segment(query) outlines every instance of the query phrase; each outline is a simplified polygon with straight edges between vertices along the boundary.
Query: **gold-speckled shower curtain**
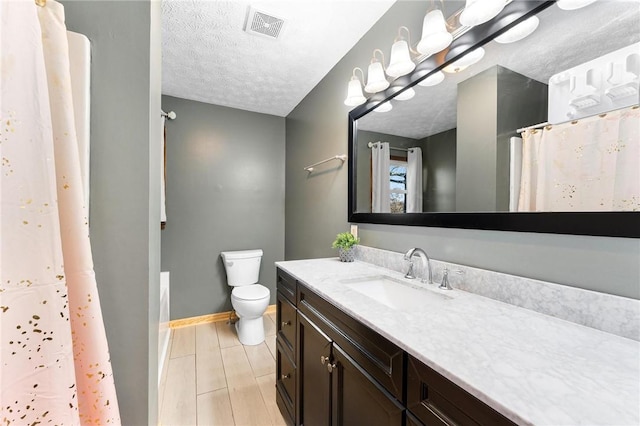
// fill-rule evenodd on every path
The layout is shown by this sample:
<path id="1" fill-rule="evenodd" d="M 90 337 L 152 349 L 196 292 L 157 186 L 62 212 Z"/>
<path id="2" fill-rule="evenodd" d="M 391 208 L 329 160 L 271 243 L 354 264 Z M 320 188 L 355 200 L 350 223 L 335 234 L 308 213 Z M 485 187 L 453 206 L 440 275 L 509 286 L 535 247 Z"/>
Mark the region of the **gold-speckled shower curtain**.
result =
<path id="1" fill-rule="evenodd" d="M 640 168 L 637 161 L 640 157 L 640 108 L 634 106 L 536 130 L 526 130 L 523 134 L 523 161 L 518 211 L 640 211 Z"/>
<path id="2" fill-rule="evenodd" d="M 0 420 L 3 425 L 44 424 L 120 424 L 119 412 L 93 268 L 73 116 L 67 42 L 63 6 L 53 0 L 48 0 L 44 7 L 36 6 L 33 0 L 0 1 L 0 155 L 2 159 L 0 195 Z"/>

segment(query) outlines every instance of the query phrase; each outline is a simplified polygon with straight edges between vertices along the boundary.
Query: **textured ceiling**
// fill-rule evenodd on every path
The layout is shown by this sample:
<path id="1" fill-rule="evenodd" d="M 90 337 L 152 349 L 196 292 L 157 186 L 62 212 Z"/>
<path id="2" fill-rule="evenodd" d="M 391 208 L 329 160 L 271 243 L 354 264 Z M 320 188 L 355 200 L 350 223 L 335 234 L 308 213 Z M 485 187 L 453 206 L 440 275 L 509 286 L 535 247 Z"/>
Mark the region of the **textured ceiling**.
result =
<path id="1" fill-rule="evenodd" d="M 270 0 L 256 2 L 204 0 L 162 0 L 163 94 L 246 110 L 281 116 L 287 116 L 295 107 L 388 9 L 395 0 L 290 0 L 286 1 Z M 285 26 L 277 40 L 248 34 L 243 30 L 249 5 L 261 11 L 285 19 Z"/>
<path id="2" fill-rule="evenodd" d="M 516 43 L 502 44 L 491 42 L 485 46 L 486 54 L 480 62 L 457 74 L 447 74 L 443 83 L 433 87 L 415 86 L 416 96 L 409 101 L 392 101 L 393 109 L 386 113 L 371 113 L 358 121 L 358 128 L 366 130 L 418 139 L 456 127 L 456 110 L 457 84 L 497 64 L 534 79 L 546 83 L 552 75 L 631 44 L 640 41 L 640 7 L 636 0 L 606 1 L 602 0 L 582 9 L 570 11 L 563 11 L 554 5 L 539 14 L 540 25 L 532 35 Z"/>

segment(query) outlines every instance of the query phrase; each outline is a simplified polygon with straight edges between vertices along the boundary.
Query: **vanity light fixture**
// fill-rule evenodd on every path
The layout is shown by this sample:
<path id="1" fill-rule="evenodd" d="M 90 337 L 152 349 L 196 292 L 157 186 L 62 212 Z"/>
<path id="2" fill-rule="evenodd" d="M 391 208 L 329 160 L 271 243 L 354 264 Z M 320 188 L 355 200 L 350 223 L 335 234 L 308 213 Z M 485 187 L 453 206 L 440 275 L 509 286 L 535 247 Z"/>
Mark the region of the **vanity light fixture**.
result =
<path id="1" fill-rule="evenodd" d="M 392 110 L 393 106 L 392 106 L 391 102 L 388 101 L 378 105 L 373 111 L 381 113 L 387 112 Z"/>
<path id="2" fill-rule="evenodd" d="M 362 79 L 364 80 L 364 74 L 361 68 L 355 67 L 353 71 L 351 79 L 348 84 L 348 93 L 346 98 L 344 104 L 348 106 L 356 106 L 361 104 L 367 101 L 362 92 L 362 84 L 360 79 L 356 75 L 356 71 L 359 70 L 362 75 Z"/>
<path id="3" fill-rule="evenodd" d="M 435 73 L 422 80 L 417 84 L 425 87 L 434 86 L 440 83 L 444 80 L 445 76 L 441 71 L 439 71 Z"/>
<path id="4" fill-rule="evenodd" d="M 443 71 L 450 73 L 456 73 L 460 72 L 464 70 L 470 66 L 480 61 L 485 55 L 485 51 L 482 47 L 478 47 L 453 63 L 443 68 Z"/>
<path id="5" fill-rule="evenodd" d="M 416 65 L 411 59 L 409 47 L 410 35 L 408 27 L 401 26 L 398 31 L 398 35 L 393 43 L 391 52 L 390 63 L 386 71 L 388 76 L 396 78 L 407 74 L 414 70 Z M 407 34 L 407 39 L 402 36 L 402 29 L 406 30 Z"/>
<path id="6" fill-rule="evenodd" d="M 415 95 L 415 90 L 412 88 L 408 88 L 393 98 L 396 100 L 401 101 L 408 100 L 414 97 Z"/>
<path id="7" fill-rule="evenodd" d="M 495 41 L 502 44 L 512 43 L 521 40 L 525 38 L 534 32 L 537 28 L 539 24 L 539 19 L 537 16 L 533 16 L 518 24 L 501 35 L 494 38 Z"/>
<path id="8" fill-rule="evenodd" d="M 379 49 L 375 49 L 373 52 L 373 56 L 370 64 L 368 68 L 367 81 L 364 90 L 369 93 L 376 93 L 384 90 L 389 87 L 389 83 L 386 78 L 384 70 L 384 53 Z M 379 61 L 375 54 L 379 52 L 383 60 Z"/>
<path id="9" fill-rule="evenodd" d="M 597 0 L 557 0 L 557 4 L 560 9 L 567 10 L 573 10 L 581 8 L 589 5 L 590 4 L 595 2 Z"/>
<path id="10" fill-rule="evenodd" d="M 422 33 L 422 37 L 417 46 L 418 52 L 428 56 L 441 51 L 450 45 L 453 40 L 453 35 L 447 31 L 446 24 L 442 11 L 438 9 L 434 9 L 426 14 L 423 21 Z"/>
<path id="11" fill-rule="evenodd" d="M 459 17 L 459 22 L 463 25 L 468 27 L 477 26 L 490 20 L 499 14 L 504 8 L 507 2 L 506 0 L 467 0 L 464 9 Z"/>

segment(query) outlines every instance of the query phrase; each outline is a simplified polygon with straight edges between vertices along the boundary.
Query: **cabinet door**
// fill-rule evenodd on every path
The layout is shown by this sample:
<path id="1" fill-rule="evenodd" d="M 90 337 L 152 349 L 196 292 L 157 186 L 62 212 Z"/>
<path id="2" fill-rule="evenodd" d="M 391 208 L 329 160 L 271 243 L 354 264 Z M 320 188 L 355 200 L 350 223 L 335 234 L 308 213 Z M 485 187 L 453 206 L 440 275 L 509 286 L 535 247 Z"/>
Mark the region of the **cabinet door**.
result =
<path id="1" fill-rule="evenodd" d="M 298 423 L 307 426 L 326 426 L 330 424 L 331 402 L 330 398 L 331 384 L 331 376 L 327 367 L 331 353 L 331 340 L 302 314 L 298 313 L 299 351 L 298 370 L 299 378 L 299 394 L 300 402 Z"/>
<path id="2" fill-rule="evenodd" d="M 333 426 L 342 425 L 348 426 L 355 425 L 382 426 L 401 426 L 403 422 L 403 415 L 404 407 L 362 368 L 358 365 L 338 346 L 334 342 L 333 349 L 332 367 L 334 366 L 332 374 L 332 384 Z"/>

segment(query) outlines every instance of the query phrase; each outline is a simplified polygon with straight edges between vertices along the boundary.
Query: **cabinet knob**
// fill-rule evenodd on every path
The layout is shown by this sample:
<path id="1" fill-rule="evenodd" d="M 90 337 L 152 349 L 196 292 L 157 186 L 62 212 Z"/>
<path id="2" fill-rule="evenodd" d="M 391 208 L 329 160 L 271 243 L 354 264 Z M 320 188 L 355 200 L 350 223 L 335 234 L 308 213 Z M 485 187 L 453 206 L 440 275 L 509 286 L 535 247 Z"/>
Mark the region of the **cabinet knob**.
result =
<path id="1" fill-rule="evenodd" d="M 328 363 L 327 365 L 327 369 L 329 373 L 332 373 L 335 368 L 336 370 L 336 365 L 335 363 L 331 364 L 333 363 Z"/>
<path id="2" fill-rule="evenodd" d="M 289 379 L 292 376 L 289 374 L 282 374 L 281 376 L 281 380 Z"/>
<path id="3" fill-rule="evenodd" d="M 283 327 L 291 325 L 291 321 L 283 321 L 281 324 L 282 328 Z"/>
<path id="4" fill-rule="evenodd" d="M 328 356 L 324 357 L 326 356 L 321 356 L 320 359 L 321 364 L 324 365 L 325 365 L 326 362 L 329 361 L 329 357 Z"/>

